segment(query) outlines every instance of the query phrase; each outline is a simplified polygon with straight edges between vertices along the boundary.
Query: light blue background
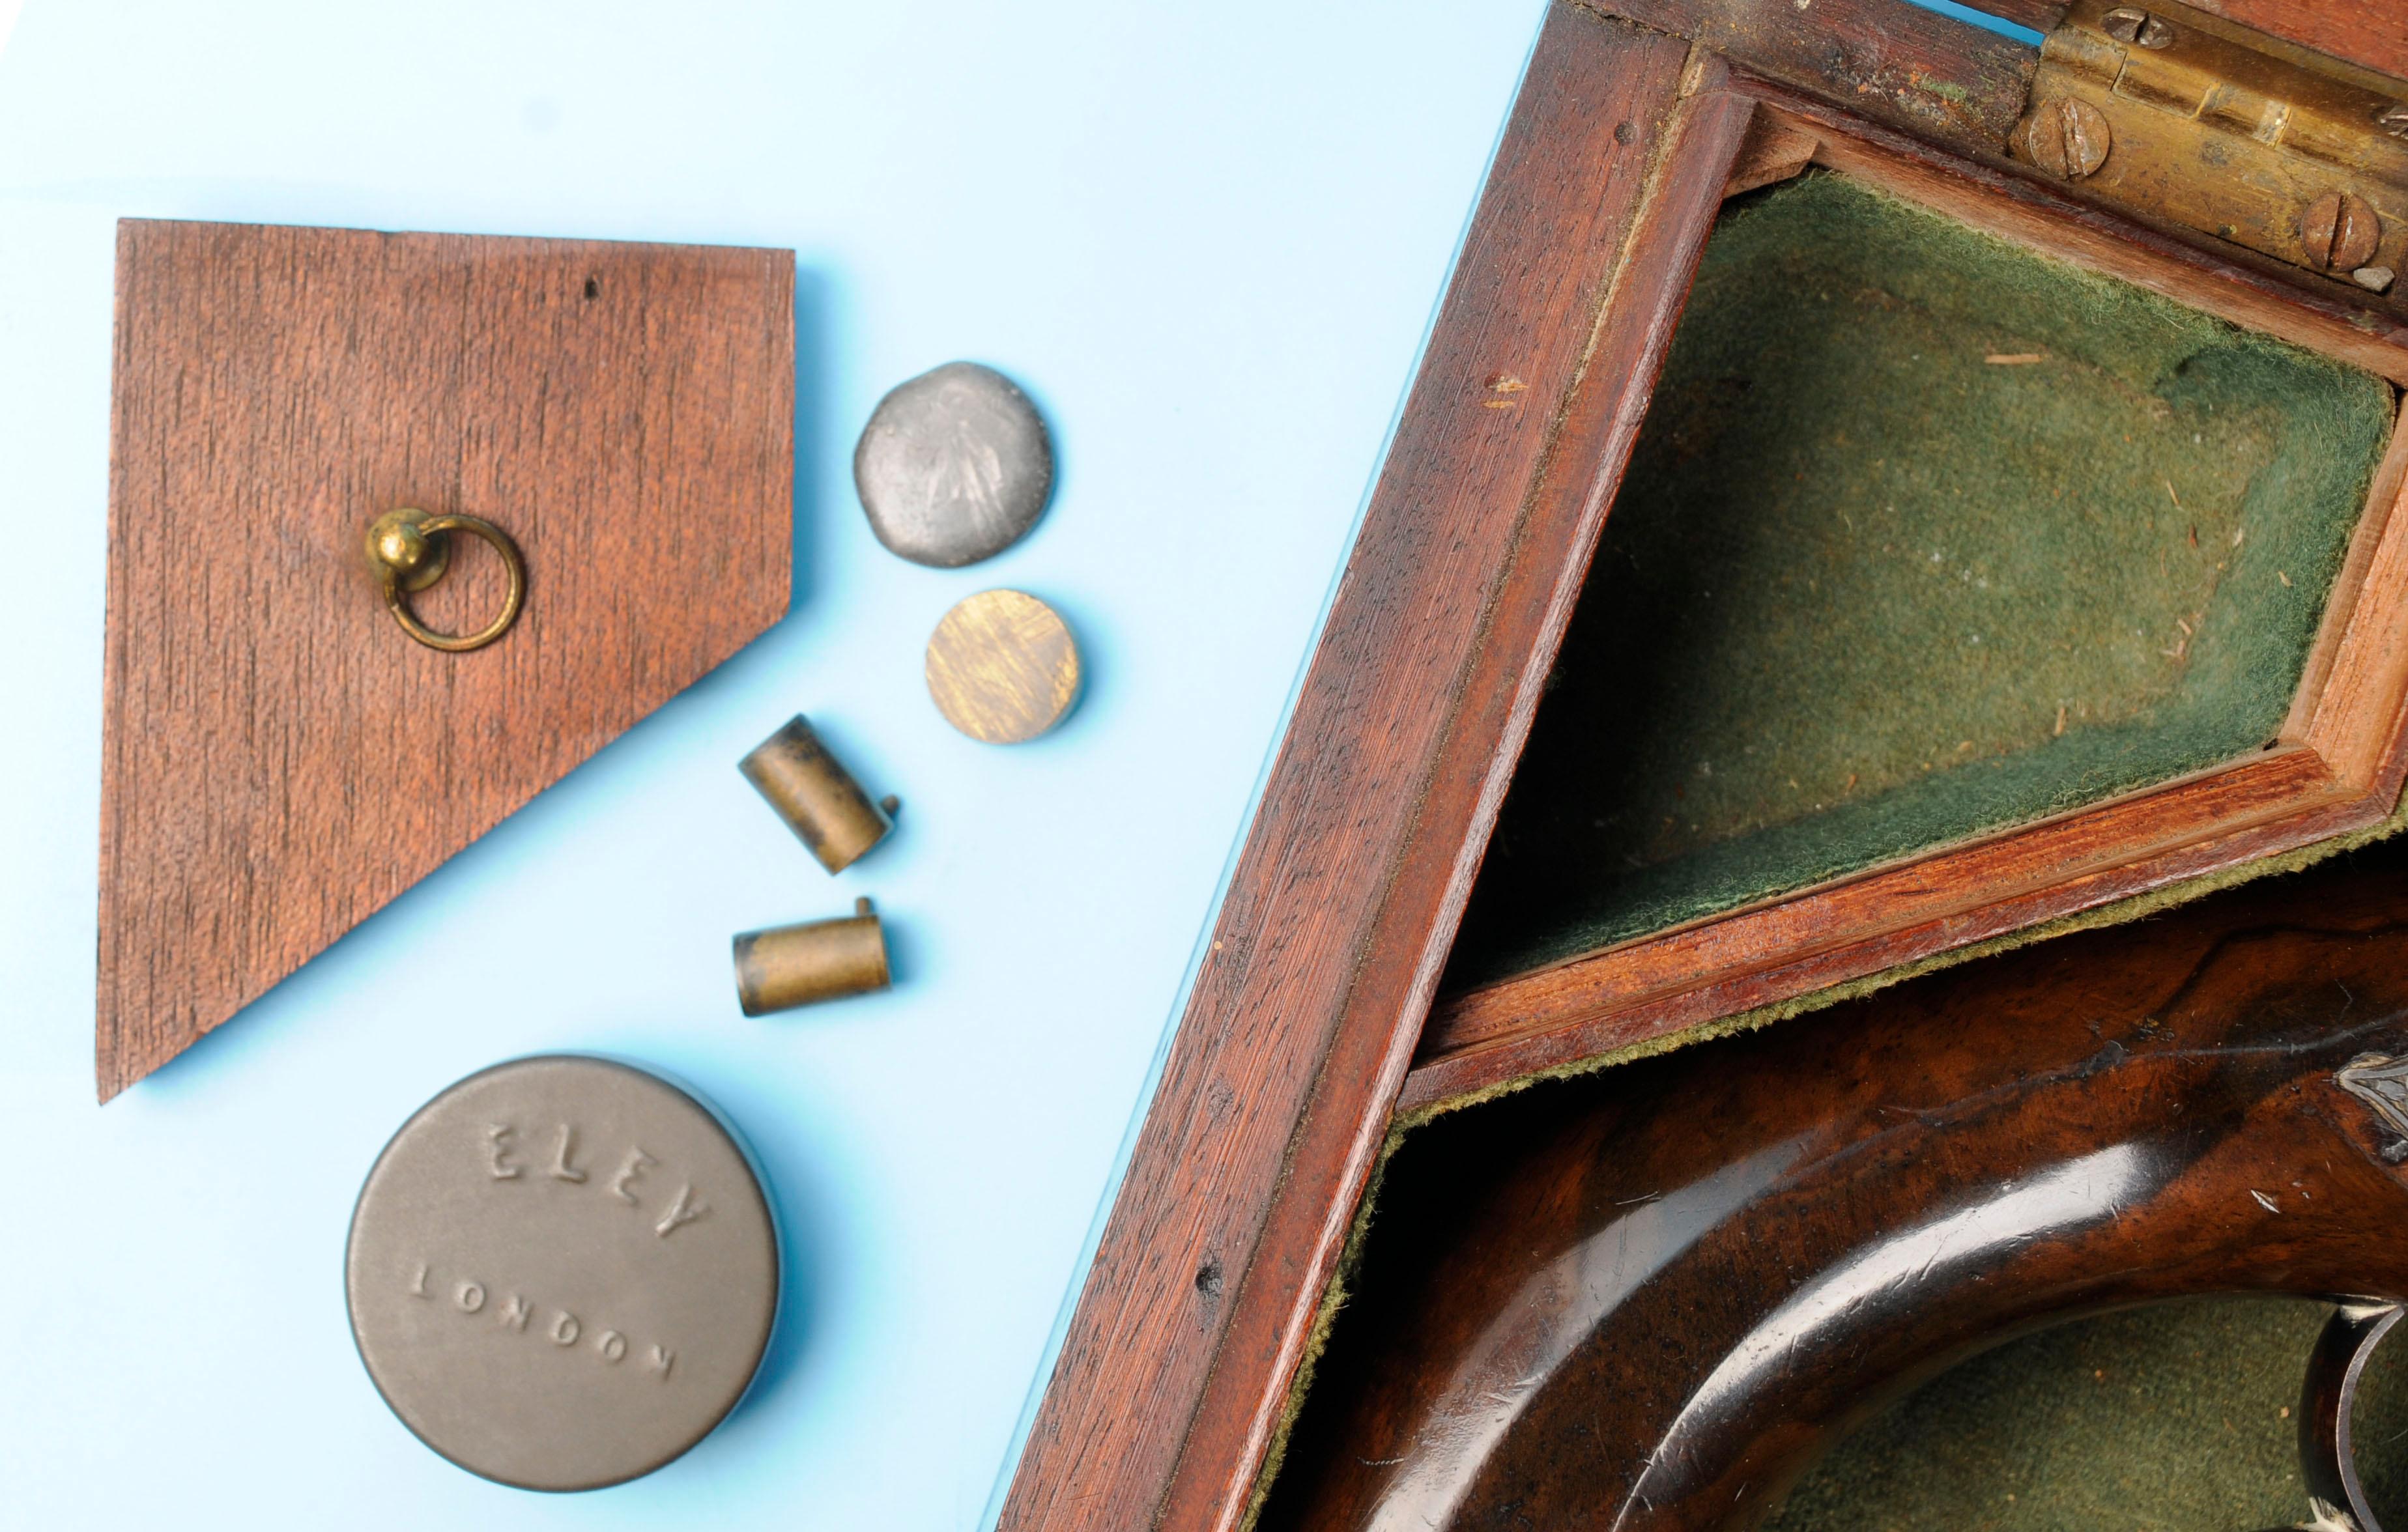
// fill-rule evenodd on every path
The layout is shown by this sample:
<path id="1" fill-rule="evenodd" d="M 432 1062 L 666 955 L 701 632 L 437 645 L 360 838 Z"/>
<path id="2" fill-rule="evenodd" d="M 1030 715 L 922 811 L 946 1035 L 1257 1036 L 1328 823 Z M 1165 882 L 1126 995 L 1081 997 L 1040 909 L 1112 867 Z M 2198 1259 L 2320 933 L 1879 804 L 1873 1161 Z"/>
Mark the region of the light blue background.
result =
<path id="1" fill-rule="evenodd" d="M 1185 975 L 1537 26 L 1540 4 L 1087 6 L 128 4 L 33 0 L 0 59 L 0 519 L 8 546 L 0 739 L 0 1524 L 9 1527 L 648 1526 L 967 1529 L 989 1518 Z M 797 594 L 793 617 L 149 1082 L 95 1108 L 91 1043 L 113 219 L 124 215 L 762 244 L 798 251 L 800 350 Z M 391 1130 L 451 1080 L 506 1056 L 566 1047 L 656 1062 L 711 1095 L 756 1141 L 792 1232 L 791 1322 L 752 1399 L 695 1453 L 642 1482 L 566 1499 L 498 1489 L 442 1463 L 391 1419 L 350 1345 L 338 1267 L 356 1185 Z M 1000 365 L 1031 390 L 1056 426 L 1061 489 L 1035 536 L 988 566 L 940 573 L 893 559 L 870 537 L 849 483 L 851 443 L 884 388 L 960 355 Z M 1072 722 L 1035 746 L 996 750 L 953 734 L 924 695 L 921 647 L 951 602 L 1005 582 L 1056 601 L 1083 637 L 1094 681 Z M 867 782 L 906 799 L 897 838 L 840 879 L 823 874 L 734 771 L 741 752 L 795 710 L 810 711 Z M 895 925 L 901 981 L 888 995 L 755 1022 L 736 1010 L 726 945 L 733 931 L 842 911 L 867 892 Z"/>
<path id="2" fill-rule="evenodd" d="M 0 690 L 0 1525 L 967 1528 L 991 1520 L 1217 890 L 1536 28 L 1541 3 L 914 6 L 721 4 L 144 4 L 33 0 L 0 60 L 0 514 L 8 567 Z M 791 618 L 184 1057 L 103 1110 L 92 1103 L 91 1035 L 113 220 L 127 215 L 777 245 L 800 258 L 796 604 Z M 350 1347 L 338 1276 L 356 1184 L 393 1127 L 450 1081 L 504 1056 L 558 1048 L 602 1050 L 668 1067 L 718 1100 L 762 1151 L 791 1235 L 789 1320 L 754 1396 L 688 1458 L 635 1485 L 559 1499 L 495 1488 L 441 1463 L 386 1414 Z M 1000 365 L 1034 393 L 1057 430 L 1060 493 L 1035 536 L 986 566 L 937 573 L 881 551 L 853 500 L 850 444 L 885 387 L 959 355 Z M 1010 582 L 1054 600 L 1082 633 L 1093 683 L 1069 725 L 1032 747 L 979 747 L 940 723 L 919 680 L 925 633 L 960 595 Z M 841 879 L 824 876 L 735 774 L 736 757 L 795 710 L 808 710 L 867 782 L 907 800 L 897 838 Z M 759 1022 L 737 1014 L 725 945 L 735 930 L 838 912 L 870 893 L 894 927 L 900 982 L 891 995 Z"/>

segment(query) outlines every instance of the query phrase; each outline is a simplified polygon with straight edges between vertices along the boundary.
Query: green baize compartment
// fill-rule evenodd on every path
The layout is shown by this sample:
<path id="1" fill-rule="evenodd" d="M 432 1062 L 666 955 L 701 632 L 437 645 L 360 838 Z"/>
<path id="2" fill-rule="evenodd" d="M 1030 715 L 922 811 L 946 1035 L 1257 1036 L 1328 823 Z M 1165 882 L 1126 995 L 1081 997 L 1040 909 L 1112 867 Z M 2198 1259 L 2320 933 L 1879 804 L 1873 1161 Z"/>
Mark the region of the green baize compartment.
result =
<path id="1" fill-rule="evenodd" d="M 1502 978 L 2230 761 L 2264 748 L 2286 714 L 2389 431 L 2392 390 L 2374 376 L 1976 231 L 1834 173 L 1820 170 L 1728 204 L 1713 234 L 1476 887 L 1449 980 L 1457 986 Z"/>

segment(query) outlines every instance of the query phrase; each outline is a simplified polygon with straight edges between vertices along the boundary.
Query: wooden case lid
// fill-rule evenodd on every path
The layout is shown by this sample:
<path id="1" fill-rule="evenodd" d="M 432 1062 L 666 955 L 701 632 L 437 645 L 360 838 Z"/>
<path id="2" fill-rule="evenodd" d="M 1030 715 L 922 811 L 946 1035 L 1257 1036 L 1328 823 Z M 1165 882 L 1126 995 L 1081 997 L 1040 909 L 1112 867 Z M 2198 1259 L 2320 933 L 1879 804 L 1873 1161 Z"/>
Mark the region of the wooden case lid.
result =
<path id="1" fill-rule="evenodd" d="M 793 255 L 778 251 L 127 220 L 119 226 L 95 1063 L 104 1101 L 163 1065 L 781 617 L 790 594 L 794 404 Z M 517 542 L 526 569 L 523 613 L 496 642 L 469 653 L 442 652 L 410 639 L 388 610 L 362 544 L 371 520 L 400 506 L 485 518 Z M 436 631 L 474 631 L 502 598 L 501 560 L 455 533 L 448 577 L 412 599 Z"/>

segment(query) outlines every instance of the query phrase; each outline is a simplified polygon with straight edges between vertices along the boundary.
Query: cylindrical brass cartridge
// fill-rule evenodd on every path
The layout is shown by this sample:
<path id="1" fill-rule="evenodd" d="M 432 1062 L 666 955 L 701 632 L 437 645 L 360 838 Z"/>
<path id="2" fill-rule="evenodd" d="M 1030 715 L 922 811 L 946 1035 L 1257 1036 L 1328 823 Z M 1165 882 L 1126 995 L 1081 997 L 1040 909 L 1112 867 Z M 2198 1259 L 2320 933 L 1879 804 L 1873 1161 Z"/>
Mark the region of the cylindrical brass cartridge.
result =
<path id="1" fill-rule="evenodd" d="M 831 874 L 842 870 L 879 843 L 894 827 L 889 809 L 872 800 L 820 740 L 804 716 L 798 714 L 738 762 L 740 770 Z"/>
<path id="2" fill-rule="evenodd" d="M 733 956 L 740 1004 L 745 1016 L 759 1016 L 816 1002 L 887 989 L 891 980 L 882 924 L 868 898 L 859 898 L 853 916 L 795 924 L 738 935 L 733 941 Z"/>

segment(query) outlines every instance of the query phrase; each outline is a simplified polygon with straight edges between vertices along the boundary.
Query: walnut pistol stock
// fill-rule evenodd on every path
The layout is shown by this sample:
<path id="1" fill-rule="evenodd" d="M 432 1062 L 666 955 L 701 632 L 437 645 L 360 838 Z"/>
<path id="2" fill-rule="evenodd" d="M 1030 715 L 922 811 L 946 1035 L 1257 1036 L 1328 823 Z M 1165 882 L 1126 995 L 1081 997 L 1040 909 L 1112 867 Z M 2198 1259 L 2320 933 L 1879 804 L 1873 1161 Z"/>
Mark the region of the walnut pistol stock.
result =
<path id="1" fill-rule="evenodd" d="M 2190 1294 L 2292 1294 L 2344 1301 L 2311 1368 L 2300 1414 L 2307 1515 L 2371 1530 L 2347 1454 L 2348 1393 L 2408 1280 L 2408 877 L 2366 865 L 2292 879 L 2115 930 L 2084 934 L 1910 983 L 1780 1027 L 1530 1091 L 1439 1121 L 1399 1153 L 1367 1256 L 1266 1510 L 1265 1527 L 1729 1529 L 1755 1526 L 1835 1438 L 1913 1385 L 1991 1344 L 2078 1315 Z"/>

